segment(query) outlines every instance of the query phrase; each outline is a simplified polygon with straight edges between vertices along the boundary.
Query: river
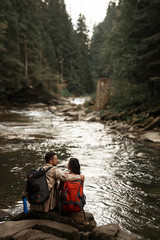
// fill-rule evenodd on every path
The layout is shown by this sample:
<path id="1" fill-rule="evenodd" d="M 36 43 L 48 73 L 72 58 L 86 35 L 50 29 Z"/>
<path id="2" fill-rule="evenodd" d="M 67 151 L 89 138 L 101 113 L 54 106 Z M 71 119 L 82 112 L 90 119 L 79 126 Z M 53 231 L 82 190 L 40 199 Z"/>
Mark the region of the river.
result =
<path id="1" fill-rule="evenodd" d="M 92 212 L 98 225 L 113 223 L 117 223 L 125 230 L 138 235 L 141 239 L 150 240 L 156 240 L 160 239 L 160 150 L 158 146 L 154 144 L 137 142 L 123 137 L 120 133 L 116 132 L 106 125 L 96 122 L 74 121 L 64 121 L 64 117 L 53 114 L 47 110 L 43 111 L 20 109 L 11 109 L 8 114 L 0 115 L 0 184 L 1 188 L 0 195 L 0 209 L 6 210 L 12 214 L 17 214 L 23 210 L 21 197 L 25 192 L 25 184 L 26 174 L 30 169 L 40 167 L 44 162 L 44 156 L 47 151 L 53 150 L 57 152 L 59 160 L 58 166 L 64 170 L 67 168 L 67 162 L 70 157 L 75 157 L 79 159 L 81 166 L 82 173 L 86 176 L 84 193 L 87 197 L 87 203 L 84 210 Z"/>

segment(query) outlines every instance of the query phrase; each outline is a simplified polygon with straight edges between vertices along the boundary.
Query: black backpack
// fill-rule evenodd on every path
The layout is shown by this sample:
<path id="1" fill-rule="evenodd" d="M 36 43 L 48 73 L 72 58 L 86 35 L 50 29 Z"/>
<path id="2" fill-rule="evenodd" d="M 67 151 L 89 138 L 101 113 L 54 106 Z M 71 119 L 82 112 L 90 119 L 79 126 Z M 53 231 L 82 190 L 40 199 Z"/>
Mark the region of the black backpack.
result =
<path id="1" fill-rule="evenodd" d="M 29 203 L 35 205 L 39 205 L 44 203 L 49 197 L 50 192 L 48 188 L 48 186 L 46 178 L 45 173 L 51 169 L 53 167 L 50 167 L 46 169 L 40 168 L 39 170 L 35 170 L 35 169 L 28 172 L 27 177 L 27 182 L 26 189 L 28 200 Z"/>

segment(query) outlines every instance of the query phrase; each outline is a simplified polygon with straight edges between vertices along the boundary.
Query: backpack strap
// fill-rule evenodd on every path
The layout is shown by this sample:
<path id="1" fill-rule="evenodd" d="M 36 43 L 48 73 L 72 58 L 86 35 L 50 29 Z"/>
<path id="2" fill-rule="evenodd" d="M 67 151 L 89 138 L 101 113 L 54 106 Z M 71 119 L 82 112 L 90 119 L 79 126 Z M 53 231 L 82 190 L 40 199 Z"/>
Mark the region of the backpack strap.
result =
<path id="1" fill-rule="evenodd" d="M 51 168 L 54 168 L 52 167 L 48 167 L 44 172 L 44 173 L 48 172 Z"/>
<path id="2" fill-rule="evenodd" d="M 52 167 L 48 167 L 48 168 L 44 170 L 43 168 L 44 167 L 40 168 L 45 171 L 44 172 L 44 174 L 48 172 Z"/>

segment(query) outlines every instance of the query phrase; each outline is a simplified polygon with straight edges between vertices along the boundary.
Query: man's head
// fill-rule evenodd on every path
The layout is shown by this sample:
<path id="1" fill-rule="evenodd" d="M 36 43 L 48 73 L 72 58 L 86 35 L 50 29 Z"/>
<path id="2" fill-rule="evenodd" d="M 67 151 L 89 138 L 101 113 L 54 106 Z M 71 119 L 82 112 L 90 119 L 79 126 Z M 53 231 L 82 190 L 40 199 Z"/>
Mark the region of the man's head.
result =
<path id="1" fill-rule="evenodd" d="M 49 163 L 53 165 L 54 166 L 56 166 L 58 161 L 57 156 L 55 152 L 49 152 L 47 153 L 46 153 L 45 157 L 46 163 Z"/>

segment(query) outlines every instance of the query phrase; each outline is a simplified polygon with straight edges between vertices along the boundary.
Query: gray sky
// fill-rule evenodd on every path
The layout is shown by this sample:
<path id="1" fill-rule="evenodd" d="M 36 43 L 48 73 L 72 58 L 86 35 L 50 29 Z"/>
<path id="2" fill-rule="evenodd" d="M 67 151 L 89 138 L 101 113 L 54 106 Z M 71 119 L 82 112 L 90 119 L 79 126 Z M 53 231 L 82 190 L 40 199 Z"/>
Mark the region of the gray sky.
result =
<path id="1" fill-rule="evenodd" d="M 73 26 L 76 27 L 77 21 L 78 18 L 80 13 L 84 15 L 86 18 L 86 24 L 90 32 L 90 36 L 92 34 L 92 30 L 95 23 L 97 25 L 98 23 L 103 21 L 106 15 L 106 13 L 110 0 L 65 0 L 66 8 L 67 11 L 70 16 L 71 16 L 72 20 Z"/>

